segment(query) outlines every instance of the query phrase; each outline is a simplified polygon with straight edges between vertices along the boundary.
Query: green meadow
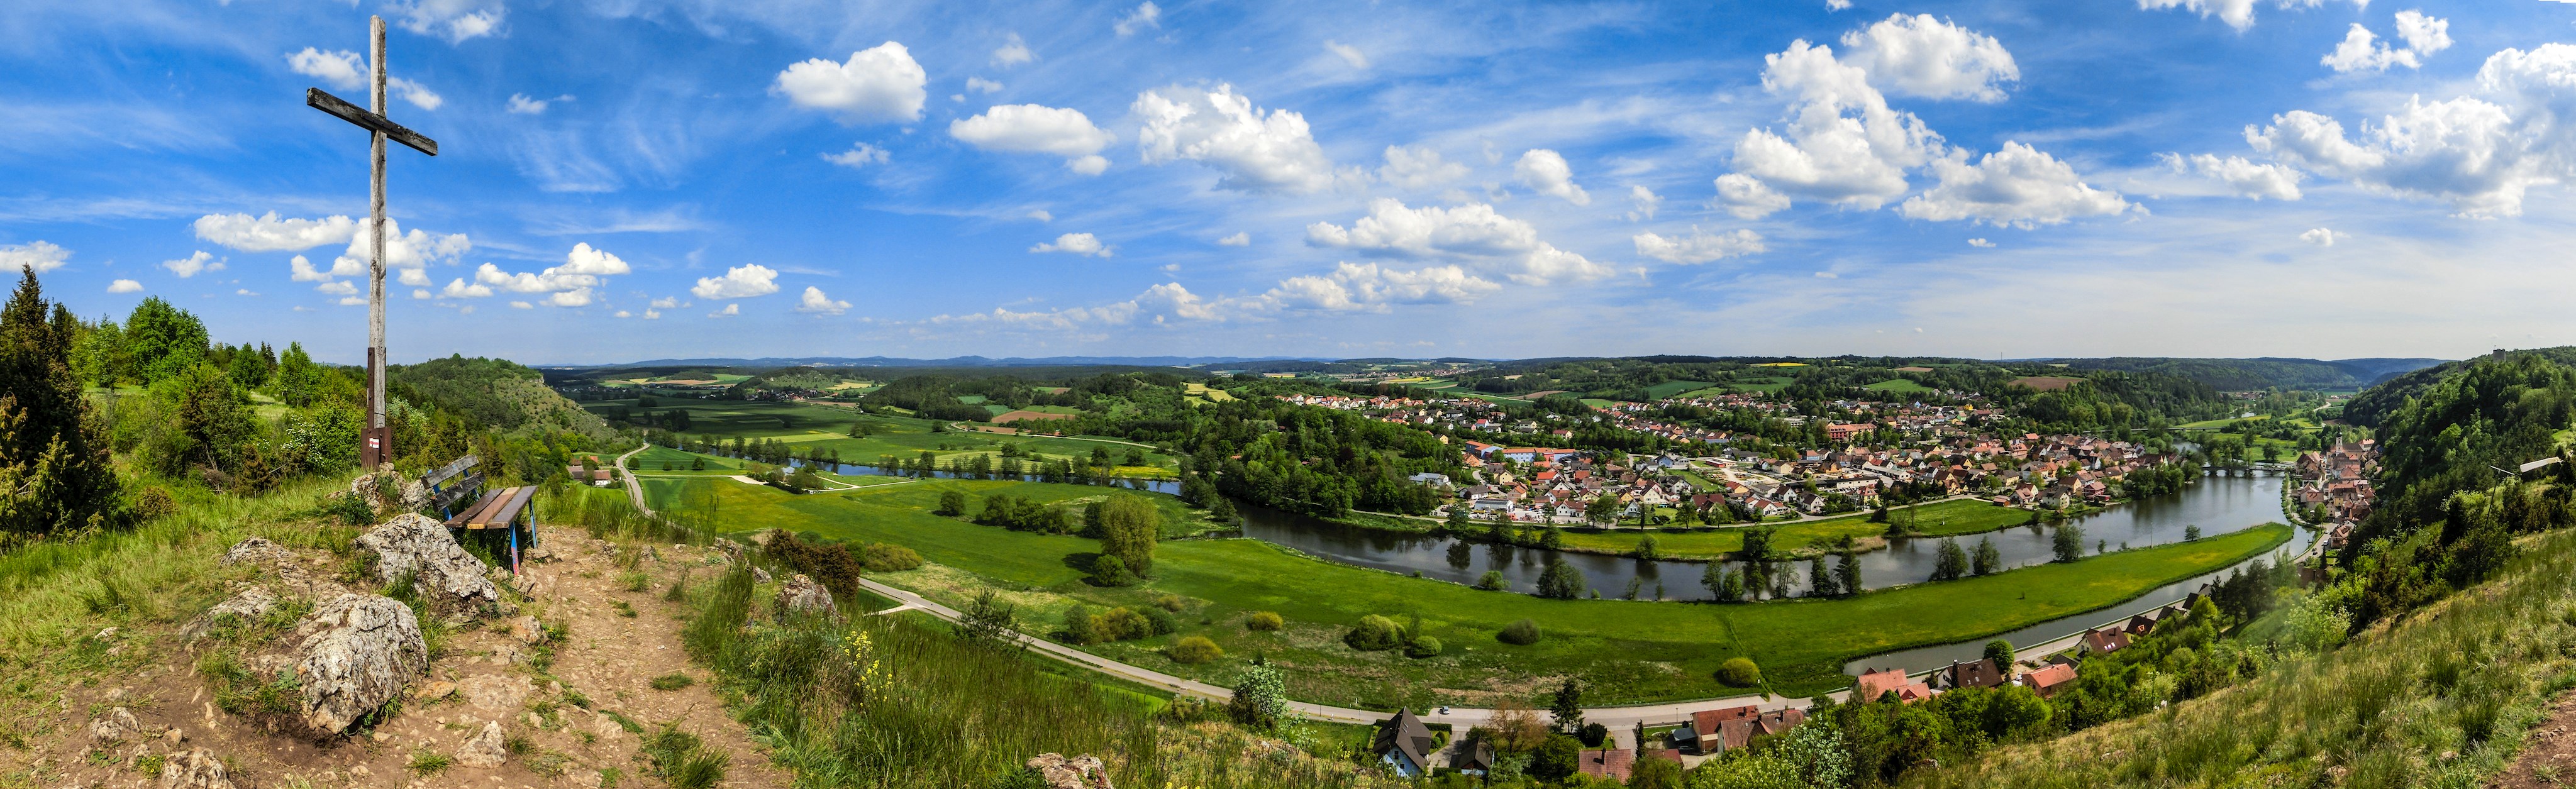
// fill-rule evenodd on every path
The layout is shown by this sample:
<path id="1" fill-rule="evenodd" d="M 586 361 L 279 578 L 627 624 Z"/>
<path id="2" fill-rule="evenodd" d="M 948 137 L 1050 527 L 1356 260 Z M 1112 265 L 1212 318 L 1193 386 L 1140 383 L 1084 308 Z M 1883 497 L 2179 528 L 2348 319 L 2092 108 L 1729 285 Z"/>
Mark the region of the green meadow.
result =
<path id="1" fill-rule="evenodd" d="M 1963 499 L 1890 510 L 1890 521 L 1911 524 L 1925 536 L 1938 537 L 1986 532 L 2026 523 L 2030 512 L 1980 500 Z M 1870 522 L 1866 512 L 1837 518 L 1791 522 L 1777 526 L 1771 542 L 1775 551 L 1792 552 L 1808 547 L 1829 545 L 1846 536 L 1856 540 L 1884 536 L 1889 524 Z M 1711 559 L 1742 550 L 1744 527 L 1727 527 L 1710 531 L 1676 532 L 1654 531 L 1658 553 L 1664 558 Z M 1644 531 L 1614 530 L 1600 533 L 1565 533 L 1562 544 L 1570 548 L 1592 552 L 1623 553 L 1634 551 Z"/>
<path id="2" fill-rule="evenodd" d="M 586 410 L 609 416 L 617 406 L 656 414 L 685 409 L 691 422 L 685 436 L 716 439 L 777 440 L 792 444 L 799 454 L 816 449 L 836 450 L 843 462 L 873 464 L 883 455 L 892 454 L 910 460 L 930 451 L 943 465 L 955 458 L 989 454 L 998 456 L 1003 445 L 1017 445 L 1022 452 L 1047 458 L 1087 462 L 1094 448 L 1107 449 L 1116 461 L 1123 461 L 1129 449 L 1145 449 L 1145 464 L 1132 466 L 1120 462 L 1115 475 L 1133 477 L 1170 477 L 1177 473 L 1177 459 L 1140 444 L 1112 438 L 1031 436 L 934 429 L 934 421 L 902 416 L 866 414 L 851 408 L 787 402 L 656 398 L 656 404 L 648 408 L 636 405 L 637 400 L 585 401 Z M 639 467 L 657 473 L 662 455 L 639 456 L 651 465 Z M 869 436 L 856 438 L 849 435 L 854 424 L 865 424 Z M 1064 413 L 1073 409 L 1042 407 L 1030 409 Z M 720 458 L 709 457 L 710 467 Z"/>

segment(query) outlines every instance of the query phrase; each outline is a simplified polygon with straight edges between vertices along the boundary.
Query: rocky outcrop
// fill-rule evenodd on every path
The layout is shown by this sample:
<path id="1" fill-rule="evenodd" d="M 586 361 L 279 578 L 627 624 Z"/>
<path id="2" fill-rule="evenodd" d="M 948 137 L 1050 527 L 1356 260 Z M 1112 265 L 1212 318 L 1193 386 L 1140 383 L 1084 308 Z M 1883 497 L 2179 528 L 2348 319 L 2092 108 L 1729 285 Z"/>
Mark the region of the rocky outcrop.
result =
<path id="1" fill-rule="evenodd" d="M 1048 789 L 1114 789 L 1106 769 L 1101 760 L 1093 756 L 1067 757 L 1054 753 L 1045 753 L 1027 760 L 1026 767 L 1037 770 Z"/>
<path id="2" fill-rule="evenodd" d="M 480 732 L 462 743 L 453 755 L 459 764 L 477 767 L 495 767 L 505 763 L 508 752 L 502 727 L 496 722 L 487 722 Z"/>
<path id="3" fill-rule="evenodd" d="M 200 748 L 171 754 L 164 761 L 160 778 L 161 789 L 233 789 L 234 785 L 223 762 L 208 750 Z"/>
<path id="4" fill-rule="evenodd" d="M 458 690 L 463 693 L 466 701 L 478 710 L 505 712 L 516 710 L 533 691 L 533 686 L 527 677 L 515 675 L 478 675 L 464 679 L 458 685 Z"/>
<path id="5" fill-rule="evenodd" d="M 93 743 L 104 745 L 119 742 L 132 735 L 141 731 L 140 724 L 126 707 L 118 706 L 100 715 L 90 723 L 90 732 Z"/>
<path id="6" fill-rule="evenodd" d="M 511 638 L 527 644 L 535 644 L 543 640 L 546 636 L 545 630 L 541 622 L 533 616 L 521 616 L 508 621 L 508 633 Z"/>
<path id="7" fill-rule="evenodd" d="M 230 616 L 235 623 L 249 623 L 267 616 L 279 603 L 279 598 L 262 586 L 249 586 L 224 601 L 219 603 L 183 626 L 180 632 L 183 640 L 193 641 L 210 633 L 215 626 Z"/>
<path id="8" fill-rule="evenodd" d="M 295 653 L 295 671 L 303 690 L 302 720 L 318 734 L 340 734 L 358 719 L 393 700 L 428 667 L 428 653 L 414 612 L 401 602 L 382 596 L 343 594 L 319 604 L 296 628 L 302 639 Z"/>
<path id="9" fill-rule="evenodd" d="M 401 476 L 390 470 L 356 477 L 346 492 L 334 491 L 332 497 L 357 496 L 375 512 L 398 511 L 408 512 L 424 508 L 429 502 L 430 490 L 416 478 Z M 389 497 L 385 487 L 391 488 Z"/>
<path id="10" fill-rule="evenodd" d="M 376 571 L 379 581 L 389 585 L 410 574 L 414 579 L 414 589 L 443 612 L 476 611 L 500 605 L 499 591 L 486 576 L 487 566 L 460 547 L 443 525 L 422 515 L 404 513 L 369 531 L 355 540 L 356 548 L 373 552 L 377 557 Z"/>
<path id="11" fill-rule="evenodd" d="M 247 563 L 268 567 L 294 563 L 295 557 L 291 551 L 272 541 L 259 537 L 249 537 L 230 547 L 221 561 L 223 565 L 230 566 Z"/>
<path id="12" fill-rule="evenodd" d="M 836 604 L 828 590 L 805 574 L 799 573 L 791 576 L 779 593 L 778 604 L 781 610 L 790 614 L 809 615 L 838 616 Z"/>

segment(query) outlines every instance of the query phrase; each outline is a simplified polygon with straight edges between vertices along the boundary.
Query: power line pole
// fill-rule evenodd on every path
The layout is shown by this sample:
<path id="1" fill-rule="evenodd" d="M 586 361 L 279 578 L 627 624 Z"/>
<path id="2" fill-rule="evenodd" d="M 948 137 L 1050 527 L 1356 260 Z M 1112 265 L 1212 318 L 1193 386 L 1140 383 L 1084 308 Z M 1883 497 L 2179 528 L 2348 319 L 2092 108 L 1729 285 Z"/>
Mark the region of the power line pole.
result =
<path id="1" fill-rule="evenodd" d="M 393 456 L 387 420 L 385 373 L 386 366 L 384 277 L 386 266 L 386 200 L 385 196 L 386 140 L 391 139 L 433 157 L 439 152 L 437 142 L 387 119 L 387 81 L 385 27 L 381 16 L 371 16 L 370 25 L 372 70 L 370 107 L 363 110 L 318 88 L 308 88 L 307 105 L 369 130 L 371 140 L 369 338 L 367 357 L 368 370 L 369 414 L 362 443 L 362 465 L 372 472 Z"/>

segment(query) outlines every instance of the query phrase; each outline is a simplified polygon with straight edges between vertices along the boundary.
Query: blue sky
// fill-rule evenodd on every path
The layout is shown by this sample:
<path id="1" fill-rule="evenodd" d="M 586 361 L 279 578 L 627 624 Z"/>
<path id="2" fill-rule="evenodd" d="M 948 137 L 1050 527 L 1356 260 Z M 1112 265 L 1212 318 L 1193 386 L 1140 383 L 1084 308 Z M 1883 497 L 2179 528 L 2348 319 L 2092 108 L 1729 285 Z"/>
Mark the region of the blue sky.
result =
<path id="1" fill-rule="evenodd" d="M 441 141 L 441 157 L 392 150 L 391 350 L 398 361 L 457 352 L 563 364 L 684 356 L 1228 355 L 1516 357 L 1661 353 L 1764 354 L 2467 356 L 2490 348 L 2572 344 L 2569 180 L 2576 175 L 2576 44 L 2576 5 L 2545 0 L 2034 0 L 2030 2 L 1496 3 L 873 3 L 611 0 L 185 0 L 7 4 L 0 26 L 0 270 L 31 266 L 82 315 L 119 315 L 154 294 L 202 315 L 220 341 L 302 341 L 326 360 L 362 358 L 365 173 L 365 135 L 301 104 L 309 85 L 361 103 L 367 16 L 389 20 L 393 118 Z"/>

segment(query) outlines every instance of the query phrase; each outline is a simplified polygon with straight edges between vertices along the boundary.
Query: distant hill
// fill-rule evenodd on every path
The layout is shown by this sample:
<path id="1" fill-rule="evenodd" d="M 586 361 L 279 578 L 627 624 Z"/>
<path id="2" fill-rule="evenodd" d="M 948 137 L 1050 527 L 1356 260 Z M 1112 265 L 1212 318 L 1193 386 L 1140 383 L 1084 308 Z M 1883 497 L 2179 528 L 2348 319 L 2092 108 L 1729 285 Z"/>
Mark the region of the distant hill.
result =
<path id="1" fill-rule="evenodd" d="M 2313 390 L 2361 389 L 2401 374 L 2439 364 L 2446 360 L 2423 358 L 2370 358 L 2333 361 L 2274 357 L 2227 359 L 2152 357 L 2116 357 L 2112 358 L 2049 360 L 2072 369 L 2090 371 L 2153 372 L 2184 376 L 2224 391 L 2242 391 L 2275 388 Z"/>
<path id="2" fill-rule="evenodd" d="M 1010 357 L 998 359 L 979 356 L 966 356 L 941 359 L 919 359 L 874 356 L 870 357 L 787 357 L 658 359 L 628 363 L 585 365 L 554 365 L 549 369 L 671 367 L 772 368 L 803 366 L 838 367 L 1015 367 L 1038 366 L 1184 366 L 1289 361 L 1317 361 L 1311 357 L 1192 357 L 1174 356 L 1106 357 L 1075 356 L 1030 358 Z"/>
<path id="3" fill-rule="evenodd" d="M 2537 355 L 2565 364 L 2576 365 L 2576 346 L 2557 347 L 2508 351 L 2500 350 L 2467 360 L 2445 362 L 2392 375 L 2372 388 L 2362 392 L 2345 405 L 2344 418 L 2354 424 L 2375 427 L 2412 397 L 2418 395 L 2435 384 L 2456 374 L 2482 359 L 2504 359 L 2527 355 Z"/>

